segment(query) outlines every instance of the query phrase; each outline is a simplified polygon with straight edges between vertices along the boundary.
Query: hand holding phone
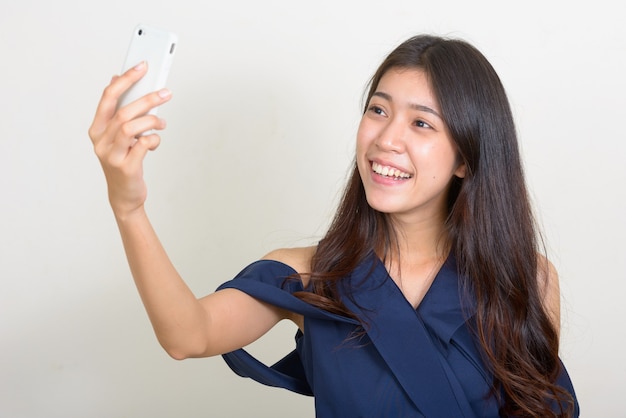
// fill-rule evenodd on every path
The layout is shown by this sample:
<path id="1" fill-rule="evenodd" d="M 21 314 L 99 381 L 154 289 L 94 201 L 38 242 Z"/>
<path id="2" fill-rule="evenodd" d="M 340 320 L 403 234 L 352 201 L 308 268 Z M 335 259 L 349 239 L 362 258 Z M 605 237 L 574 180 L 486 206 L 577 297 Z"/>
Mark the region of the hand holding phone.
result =
<path id="1" fill-rule="evenodd" d="M 164 88 L 174 55 L 178 38 L 174 33 L 147 25 L 140 24 L 134 29 L 124 65 L 122 69 L 122 73 L 143 61 L 147 63 L 148 68 L 147 73 L 121 96 L 118 102 L 118 108 L 137 100 L 147 94 Z M 157 108 L 153 108 L 147 114 L 157 114 Z"/>

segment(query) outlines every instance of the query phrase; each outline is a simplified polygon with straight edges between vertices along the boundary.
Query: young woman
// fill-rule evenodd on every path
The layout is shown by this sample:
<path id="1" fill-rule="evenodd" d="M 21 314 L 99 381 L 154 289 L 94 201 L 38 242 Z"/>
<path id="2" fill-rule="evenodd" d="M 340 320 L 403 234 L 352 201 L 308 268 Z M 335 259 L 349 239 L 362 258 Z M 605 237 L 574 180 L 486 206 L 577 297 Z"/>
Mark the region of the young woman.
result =
<path id="1" fill-rule="evenodd" d="M 145 112 L 169 100 L 170 92 L 162 89 L 116 111 L 116 103 L 121 94 L 145 74 L 144 63 L 114 79 L 105 90 L 89 133 L 107 179 L 110 202 L 117 220 L 132 273 L 160 343 L 174 359 L 222 355 L 235 372 L 267 384 L 314 396 L 318 417 L 418 417 L 579 416 L 574 390 L 559 357 L 559 289 L 557 273 L 542 253 L 526 189 L 513 119 L 503 86 L 492 67 L 481 53 L 464 41 L 430 36 L 416 36 L 399 45 L 384 61 L 372 79 L 357 137 L 354 169 L 328 233 L 315 247 L 276 250 L 249 266 L 213 294 L 197 299 L 176 272 L 151 226 L 144 209 L 146 190 L 141 167 L 146 153 L 159 145 L 159 135 L 140 136 L 142 132 L 166 127 L 164 121 Z M 298 325 L 295 351 L 271 367 L 264 366 L 241 349 L 285 318 Z"/>

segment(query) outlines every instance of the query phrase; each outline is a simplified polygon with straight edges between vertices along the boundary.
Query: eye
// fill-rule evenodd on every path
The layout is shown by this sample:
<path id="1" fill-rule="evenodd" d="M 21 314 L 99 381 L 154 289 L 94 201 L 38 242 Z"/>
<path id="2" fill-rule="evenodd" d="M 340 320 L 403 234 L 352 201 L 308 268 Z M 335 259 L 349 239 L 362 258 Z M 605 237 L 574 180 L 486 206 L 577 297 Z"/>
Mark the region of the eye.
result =
<path id="1" fill-rule="evenodd" d="M 370 112 L 376 115 L 386 116 L 384 115 L 386 115 L 383 109 L 380 107 L 376 105 L 372 105 L 368 108 L 368 112 Z"/>
<path id="2" fill-rule="evenodd" d="M 415 126 L 422 128 L 430 129 L 432 128 L 427 122 L 418 119 L 414 122 Z"/>

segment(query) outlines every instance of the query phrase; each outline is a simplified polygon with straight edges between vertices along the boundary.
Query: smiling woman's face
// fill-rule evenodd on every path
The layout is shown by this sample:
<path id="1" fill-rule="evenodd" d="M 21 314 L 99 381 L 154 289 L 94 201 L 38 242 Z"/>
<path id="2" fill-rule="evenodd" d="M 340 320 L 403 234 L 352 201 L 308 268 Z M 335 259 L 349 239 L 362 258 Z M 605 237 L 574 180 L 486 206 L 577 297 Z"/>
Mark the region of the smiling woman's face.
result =
<path id="1" fill-rule="evenodd" d="M 445 216 L 447 192 L 453 176 L 464 177 L 466 167 L 461 163 L 455 146 L 441 117 L 437 100 L 432 92 L 425 73 L 418 69 L 391 68 L 381 79 L 369 103 L 360 123 L 357 135 L 357 164 L 369 204 L 378 211 L 417 220 Z"/>

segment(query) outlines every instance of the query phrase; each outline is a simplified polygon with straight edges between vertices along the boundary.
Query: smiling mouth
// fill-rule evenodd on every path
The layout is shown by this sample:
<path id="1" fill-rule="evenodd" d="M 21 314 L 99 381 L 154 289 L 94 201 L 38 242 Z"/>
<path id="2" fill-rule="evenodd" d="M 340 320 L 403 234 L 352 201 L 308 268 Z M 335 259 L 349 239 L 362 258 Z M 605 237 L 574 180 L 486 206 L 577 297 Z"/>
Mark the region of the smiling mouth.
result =
<path id="1" fill-rule="evenodd" d="M 402 180 L 409 179 L 413 176 L 411 174 L 404 172 L 392 167 L 382 165 L 372 161 L 372 169 L 375 173 L 387 178 L 393 178 L 391 179 Z"/>

